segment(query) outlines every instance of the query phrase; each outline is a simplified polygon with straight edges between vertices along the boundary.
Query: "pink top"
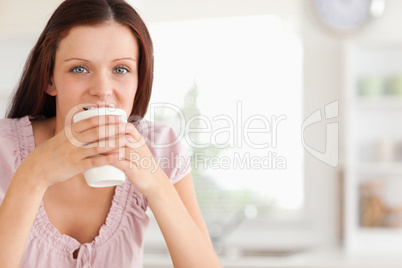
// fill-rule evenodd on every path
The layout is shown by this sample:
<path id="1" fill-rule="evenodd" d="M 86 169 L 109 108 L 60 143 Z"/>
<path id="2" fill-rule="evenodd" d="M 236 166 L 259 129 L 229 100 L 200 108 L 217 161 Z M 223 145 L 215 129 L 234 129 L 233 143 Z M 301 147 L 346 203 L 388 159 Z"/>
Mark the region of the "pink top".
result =
<path id="1" fill-rule="evenodd" d="M 90 243 L 81 244 L 72 237 L 62 234 L 52 225 L 47 216 L 42 202 L 27 241 L 20 267 L 55 267 L 59 268 L 70 267 L 120 267 L 142 267 L 143 236 L 148 224 L 148 217 L 145 212 L 147 208 L 147 201 L 143 195 L 137 191 L 128 180 L 123 184 L 116 187 L 111 207 L 104 224 L 101 228 L 97 237 Z M 28 116 L 18 119 L 0 119 L 0 200 L 2 201 L 12 178 L 17 168 L 35 147 L 32 126 Z M 160 124 L 152 124 L 144 119 L 137 127 L 147 141 L 149 147 L 162 168 L 174 184 L 190 172 L 189 159 L 184 147 L 179 144 L 172 144 L 168 147 L 164 146 L 170 142 L 176 143 L 177 139 L 175 134 L 170 128 Z M 78 258 L 74 259 L 73 254 L 79 248 Z"/>

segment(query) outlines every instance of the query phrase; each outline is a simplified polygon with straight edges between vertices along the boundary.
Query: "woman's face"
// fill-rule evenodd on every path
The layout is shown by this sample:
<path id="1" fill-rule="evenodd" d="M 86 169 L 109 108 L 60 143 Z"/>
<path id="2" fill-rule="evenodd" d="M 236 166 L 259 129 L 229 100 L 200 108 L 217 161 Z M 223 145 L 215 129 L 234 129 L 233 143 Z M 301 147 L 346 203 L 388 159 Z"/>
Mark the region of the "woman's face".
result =
<path id="1" fill-rule="evenodd" d="M 128 27 L 115 22 L 110 22 L 95 26 L 79 26 L 71 29 L 67 36 L 60 41 L 56 54 L 53 76 L 46 93 L 56 97 L 56 115 L 59 120 L 64 120 L 69 112 L 78 105 L 93 106 L 110 106 L 122 109 L 129 115 L 131 111 L 138 84 L 138 73 L 139 47 L 135 37 Z"/>

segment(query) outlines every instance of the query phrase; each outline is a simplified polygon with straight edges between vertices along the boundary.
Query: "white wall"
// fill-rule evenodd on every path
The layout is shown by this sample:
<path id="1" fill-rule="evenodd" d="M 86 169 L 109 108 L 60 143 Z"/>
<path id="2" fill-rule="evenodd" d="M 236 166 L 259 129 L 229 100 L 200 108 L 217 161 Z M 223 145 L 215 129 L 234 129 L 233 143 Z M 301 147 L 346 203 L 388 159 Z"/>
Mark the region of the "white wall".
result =
<path id="1" fill-rule="evenodd" d="M 11 32 L 9 31 L 28 32 L 36 32 L 43 28 L 51 14 L 61 1 L 62 0 L 40 0 L 36 1 L 24 0 L 0 0 L 0 31 L 4 31 Z"/>

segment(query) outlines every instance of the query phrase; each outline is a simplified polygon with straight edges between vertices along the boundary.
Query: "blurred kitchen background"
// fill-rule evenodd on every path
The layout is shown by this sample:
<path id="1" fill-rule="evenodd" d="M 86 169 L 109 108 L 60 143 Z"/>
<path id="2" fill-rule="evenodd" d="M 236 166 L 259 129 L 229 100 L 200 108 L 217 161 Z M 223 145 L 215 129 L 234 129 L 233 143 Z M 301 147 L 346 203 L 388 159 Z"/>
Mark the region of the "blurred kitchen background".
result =
<path id="1" fill-rule="evenodd" d="M 402 0 L 130 0 L 149 27 L 155 45 L 155 77 L 153 97 L 146 119 L 165 122 L 174 128 L 192 156 L 193 175 L 199 203 L 216 249 L 225 267 L 402 267 L 402 207 L 402 126 L 399 122 L 402 115 L 402 30 Z M 0 111 L 3 117 L 9 97 L 17 82 L 25 59 L 50 15 L 61 1 L 51 0 L 0 0 Z M 151 225 L 146 237 L 144 267 L 172 267 L 163 239 L 150 211 Z"/>

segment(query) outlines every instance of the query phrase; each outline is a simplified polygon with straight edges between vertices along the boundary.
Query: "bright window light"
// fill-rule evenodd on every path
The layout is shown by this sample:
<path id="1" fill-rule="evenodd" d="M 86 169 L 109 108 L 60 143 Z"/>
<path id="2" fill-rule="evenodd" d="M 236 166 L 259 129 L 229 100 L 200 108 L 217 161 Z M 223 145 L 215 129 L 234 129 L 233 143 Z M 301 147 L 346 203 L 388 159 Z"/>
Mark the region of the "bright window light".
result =
<path id="1" fill-rule="evenodd" d="M 179 133 L 184 128 L 188 132 L 182 137 L 192 155 L 193 175 L 201 208 L 204 212 L 235 211 L 251 204 L 262 212 L 274 209 L 299 210 L 303 204 L 303 157 L 301 139 L 302 111 L 302 43 L 297 33 L 286 31 L 279 16 L 260 16 L 210 19 L 153 24 L 149 27 L 154 42 L 155 52 L 155 74 L 154 89 L 150 107 L 146 119 L 162 121 L 170 125 Z M 178 115 L 179 109 L 185 117 L 184 126 Z"/>

